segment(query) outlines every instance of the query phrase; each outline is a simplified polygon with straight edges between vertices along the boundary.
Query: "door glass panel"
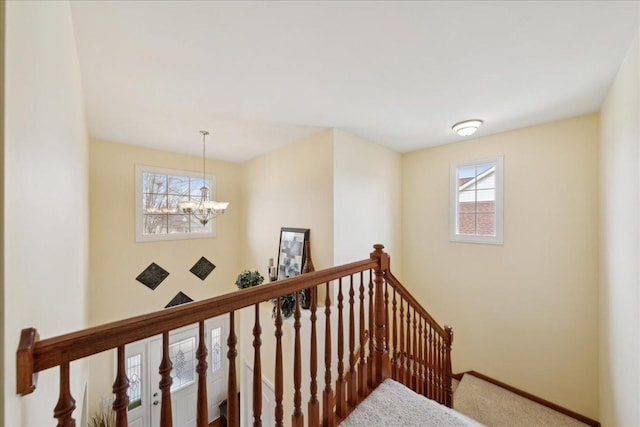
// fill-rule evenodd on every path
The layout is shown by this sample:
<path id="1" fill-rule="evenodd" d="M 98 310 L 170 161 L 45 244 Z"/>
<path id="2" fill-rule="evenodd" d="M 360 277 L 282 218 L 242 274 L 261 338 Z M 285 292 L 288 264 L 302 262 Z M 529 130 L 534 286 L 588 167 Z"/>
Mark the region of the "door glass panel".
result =
<path id="1" fill-rule="evenodd" d="M 129 387 L 127 390 L 129 401 L 128 410 L 131 410 L 142 405 L 142 354 L 136 354 L 131 356 L 127 357 L 126 364 L 126 372 L 129 382 Z"/>
<path id="2" fill-rule="evenodd" d="M 218 327 L 211 330 L 211 343 L 212 348 L 211 357 L 211 362 L 212 372 L 216 372 L 221 368 L 222 356 L 222 327 Z"/>
<path id="3" fill-rule="evenodd" d="M 196 342 L 195 337 L 191 337 L 177 342 L 169 346 L 169 353 L 173 366 L 171 373 L 173 381 L 171 388 L 171 393 L 195 382 L 195 352 Z"/>

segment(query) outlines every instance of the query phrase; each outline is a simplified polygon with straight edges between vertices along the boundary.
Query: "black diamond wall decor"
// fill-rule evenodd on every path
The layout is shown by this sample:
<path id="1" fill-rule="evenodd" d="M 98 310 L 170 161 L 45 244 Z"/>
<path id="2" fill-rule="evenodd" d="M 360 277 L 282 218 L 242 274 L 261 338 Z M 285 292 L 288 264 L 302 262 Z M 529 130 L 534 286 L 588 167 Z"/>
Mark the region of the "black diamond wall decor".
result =
<path id="1" fill-rule="evenodd" d="M 135 279 L 152 290 L 155 290 L 160 284 L 169 274 L 168 272 L 161 267 L 155 263 L 152 263 L 141 273 Z"/>
<path id="2" fill-rule="evenodd" d="M 191 298 L 182 292 L 180 292 L 164 307 L 167 308 L 194 301 Z"/>
<path id="3" fill-rule="evenodd" d="M 196 263 L 190 270 L 193 274 L 199 278 L 204 281 L 208 275 L 217 267 L 203 256 Z"/>

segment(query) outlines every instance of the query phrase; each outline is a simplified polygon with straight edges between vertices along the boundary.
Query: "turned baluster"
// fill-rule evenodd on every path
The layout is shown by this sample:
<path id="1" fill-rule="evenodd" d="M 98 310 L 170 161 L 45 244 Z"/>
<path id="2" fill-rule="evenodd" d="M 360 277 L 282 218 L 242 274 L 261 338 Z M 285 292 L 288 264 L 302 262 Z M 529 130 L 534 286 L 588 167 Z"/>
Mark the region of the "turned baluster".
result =
<path id="1" fill-rule="evenodd" d="M 425 374 L 425 347 L 424 332 L 426 328 L 425 319 L 421 316 L 419 326 L 419 331 L 420 355 L 420 366 L 419 385 L 418 389 L 420 394 L 426 395 Z"/>
<path id="2" fill-rule="evenodd" d="M 350 307 L 349 316 L 349 361 L 350 367 L 349 372 L 348 395 L 348 403 L 351 408 L 355 407 L 357 400 L 357 389 L 356 385 L 357 381 L 356 372 L 355 339 L 355 320 L 354 295 L 353 274 L 350 277 L 349 302 Z"/>
<path id="3" fill-rule="evenodd" d="M 113 409 L 116 414 L 116 427 L 125 427 L 128 425 L 127 416 L 127 412 L 129 401 L 127 391 L 129 386 L 129 382 L 126 374 L 125 359 L 125 350 L 124 346 L 119 346 L 117 349 L 117 371 L 116 378 L 112 387 L 115 398 L 113 404 Z"/>
<path id="4" fill-rule="evenodd" d="M 343 310 L 342 278 L 340 278 L 338 282 L 338 303 L 337 307 L 338 311 L 338 337 L 337 341 L 338 371 L 338 375 L 336 387 L 336 412 L 341 418 L 346 414 L 345 401 L 345 392 L 344 369 L 343 357 L 344 353 Z"/>
<path id="5" fill-rule="evenodd" d="M 413 368 L 413 351 L 411 345 L 411 306 L 407 303 L 407 371 L 405 374 L 404 386 L 405 385 L 410 388 L 411 386 L 411 375 Z"/>
<path id="6" fill-rule="evenodd" d="M 397 311 L 397 307 L 396 290 L 397 289 L 393 288 L 392 313 L 392 339 L 393 355 L 391 360 L 392 372 L 392 378 L 397 380 L 398 373 L 397 362 L 398 364 L 397 337 L 397 317 L 396 319 Z"/>
<path id="7" fill-rule="evenodd" d="M 404 299 L 401 295 L 400 302 L 400 310 L 399 333 L 399 358 L 398 375 L 395 379 L 399 382 L 404 383 L 405 374 L 406 372 L 405 368 L 406 364 L 406 352 L 404 346 L 405 346 L 404 319 Z"/>
<path id="8" fill-rule="evenodd" d="M 54 410 L 54 417 L 58 420 L 57 427 L 75 427 L 75 419 L 72 418 L 73 411 L 75 410 L 75 400 L 70 393 L 69 376 L 69 362 L 65 362 L 60 365 L 60 383 L 59 398 Z"/>
<path id="9" fill-rule="evenodd" d="M 390 341 L 389 336 L 390 332 L 389 331 L 390 327 L 389 318 L 389 293 L 388 289 L 389 285 L 385 277 L 384 282 L 384 308 L 385 330 L 385 335 L 384 348 L 388 351 Z"/>
<path id="10" fill-rule="evenodd" d="M 421 313 L 417 312 L 416 315 L 416 346 L 415 350 L 416 358 L 416 371 L 415 375 L 416 379 L 416 385 L 414 390 L 418 393 L 422 394 L 422 370 L 424 366 L 423 354 L 422 331 L 422 317 Z"/>
<path id="11" fill-rule="evenodd" d="M 413 375 L 411 378 L 411 385 L 413 390 L 417 390 L 418 386 L 418 370 L 420 359 L 418 356 L 418 346 L 419 348 L 418 339 L 418 333 L 417 329 L 418 323 L 418 317 L 415 307 L 413 309 Z"/>
<path id="12" fill-rule="evenodd" d="M 284 427 L 283 418 L 284 414 L 283 405 L 283 385 L 282 338 L 283 334 L 282 329 L 283 321 L 281 309 L 282 299 L 278 296 L 276 303 L 275 329 L 276 345 L 275 370 L 275 420 L 276 427 Z"/>
<path id="13" fill-rule="evenodd" d="M 424 395 L 427 397 L 430 397 L 430 384 L 429 375 L 430 370 L 429 347 L 430 349 L 429 342 L 429 328 L 430 326 L 428 322 L 429 321 L 425 321 L 424 335 L 425 355 L 425 371 L 424 375 L 425 387 L 425 391 Z"/>
<path id="14" fill-rule="evenodd" d="M 253 331 L 254 339 L 253 341 L 254 353 L 253 384 L 253 413 L 254 419 L 253 423 L 254 427 L 260 427 L 262 424 L 261 420 L 262 410 L 262 385 L 261 362 L 261 333 L 262 331 L 259 318 L 259 304 L 255 304 L 254 325 Z"/>
<path id="15" fill-rule="evenodd" d="M 328 281 L 326 284 L 325 311 L 325 387 L 323 393 L 323 426 L 327 427 L 332 427 L 334 424 L 334 414 L 332 406 L 333 394 L 331 383 L 331 323 L 330 319 L 331 311 L 330 307 L 331 303 L 330 294 L 330 287 Z"/>
<path id="16" fill-rule="evenodd" d="M 310 316 L 311 329 L 310 348 L 310 373 L 311 377 L 310 382 L 310 399 L 308 405 L 308 420 L 310 427 L 316 427 L 319 423 L 319 402 L 317 396 L 317 363 L 318 359 L 317 350 L 317 339 L 316 322 L 317 318 L 316 314 L 317 308 L 317 286 L 312 288 L 311 287 Z"/>
<path id="17" fill-rule="evenodd" d="M 437 401 L 439 400 L 439 378 L 438 355 L 438 334 L 437 336 L 434 330 L 433 351 L 434 356 L 433 363 L 434 363 L 433 368 L 434 395 L 433 399 Z"/>
<path id="18" fill-rule="evenodd" d="M 358 388 L 359 398 L 362 399 L 366 393 L 366 376 L 365 347 L 366 343 L 365 338 L 365 306 L 364 302 L 365 296 L 364 277 L 364 273 L 360 272 L 360 277 L 359 298 L 360 302 L 359 318 L 360 352 L 360 361 L 358 367 Z"/>
<path id="19" fill-rule="evenodd" d="M 424 377 L 425 385 L 425 391 L 424 395 L 430 399 L 430 390 L 431 392 L 429 376 L 430 369 L 430 352 L 429 335 L 429 331 L 430 325 L 428 321 L 425 321 L 424 335 L 425 355 L 424 354 L 425 360 L 425 379 Z"/>
<path id="20" fill-rule="evenodd" d="M 301 324 L 300 320 L 301 316 L 300 305 L 300 293 L 296 291 L 295 296 L 294 325 L 294 411 L 292 415 L 292 425 L 295 427 L 302 427 L 304 418 L 301 408 L 302 399 L 301 394 L 301 359 L 300 336 L 300 332 Z"/>
<path id="21" fill-rule="evenodd" d="M 441 335 L 440 344 L 440 356 L 441 366 L 440 370 L 441 374 L 441 398 L 440 403 L 445 404 L 446 384 L 445 386 L 446 379 L 445 356 L 445 338 Z"/>
<path id="22" fill-rule="evenodd" d="M 234 315 L 234 311 L 229 312 L 229 336 L 227 341 L 228 347 L 228 353 L 227 353 L 229 369 L 228 376 L 228 385 L 227 410 L 228 426 L 233 427 L 239 427 L 239 408 L 237 384 L 236 369 L 236 363 L 237 351 L 236 347 L 237 343 L 237 338 L 234 325 L 235 321 Z"/>
<path id="23" fill-rule="evenodd" d="M 199 321 L 199 344 L 196 352 L 196 356 L 198 363 L 196 367 L 196 371 L 198 375 L 197 416 L 197 427 L 208 427 L 208 409 L 207 386 L 207 372 L 208 368 L 207 357 L 208 353 L 205 340 L 205 326 L 204 321 Z"/>
<path id="24" fill-rule="evenodd" d="M 440 341 L 440 382 L 442 389 L 442 397 L 440 403 L 444 404 L 445 400 L 445 395 L 447 391 L 446 388 L 446 380 L 447 376 L 445 364 L 445 352 L 444 350 L 446 346 L 445 343 L 445 338 L 441 336 Z"/>
<path id="25" fill-rule="evenodd" d="M 166 426 L 171 427 L 172 423 L 171 393 L 170 389 L 172 384 L 171 372 L 172 368 L 172 363 L 169 354 L 169 335 L 168 331 L 164 331 L 162 336 L 163 336 L 162 342 L 163 348 L 162 360 L 159 368 L 159 372 L 161 379 L 159 383 L 159 387 L 161 391 L 161 409 L 160 424 L 164 427 Z"/>
<path id="26" fill-rule="evenodd" d="M 423 375 L 424 387 L 423 392 L 424 396 L 429 397 L 429 382 L 428 378 L 430 366 L 429 368 L 429 343 L 428 339 L 429 321 L 425 319 L 422 339 L 424 344 L 424 351 L 423 355 L 424 359 L 424 371 Z"/>
<path id="27" fill-rule="evenodd" d="M 441 336 L 438 334 L 436 342 L 437 367 L 437 400 L 440 404 L 443 400 L 442 398 L 443 394 L 442 379 L 442 362 L 441 355 L 442 357 L 441 346 Z"/>
<path id="28" fill-rule="evenodd" d="M 453 339 L 453 333 L 452 326 L 445 326 L 445 331 L 447 335 L 447 339 L 445 351 L 445 366 L 446 372 L 445 395 L 445 405 L 451 408 L 453 407 L 452 373 L 451 354 L 451 350 Z"/>
<path id="29" fill-rule="evenodd" d="M 374 294 L 373 273 L 370 269 L 369 274 L 369 308 L 368 312 L 369 320 L 369 338 L 367 366 L 368 370 L 367 374 L 368 386 L 367 395 L 375 386 L 374 381 L 373 368 L 374 346 L 374 324 L 375 320 L 374 301 Z"/>
<path id="30" fill-rule="evenodd" d="M 435 399 L 435 379 L 434 377 L 435 361 L 433 329 L 432 325 L 429 325 L 429 334 L 428 338 L 429 348 L 428 354 L 429 354 L 429 389 L 428 397 L 431 399 Z"/>

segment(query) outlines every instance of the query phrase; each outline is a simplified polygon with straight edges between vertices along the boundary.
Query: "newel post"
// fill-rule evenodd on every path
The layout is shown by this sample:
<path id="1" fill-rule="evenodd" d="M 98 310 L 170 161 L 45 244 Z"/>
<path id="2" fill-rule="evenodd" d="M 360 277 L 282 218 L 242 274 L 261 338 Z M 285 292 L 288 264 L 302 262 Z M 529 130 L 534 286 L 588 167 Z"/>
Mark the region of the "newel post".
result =
<path id="1" fill-rule="evenodd" d="M 388 270 L 389 262 L 389 256 L 383 251 L 384 247 L 382 244 L 375 244 L 374 251 L 370 255 L 371 259 L 376 260 L 378 264 L 374 267 L 375 303 L 375 320 L 374 343 L 374 382 L 376 386 L 388 377 L 388 350 L 386 340 L 386 318 L 384 296 L 384 276 Z"/>
<path id="2" fill-rule="evenodd" d="M 453 406 L 452 372 L 451 353 L 453 338 L 453 330 L 451 326 L 445 325 L 445 331 L 447 336 L 447 340 L 445 348 L 445 367 L 446 371 L 445 386 L 445 402 L 444 402 L 447 407 L 452 408 Z"/>
<path id="3" fill-rule="evenodd" d="M 33 353 L 36 342 L 39 340 L 39 336 L 35 328 L 22 329 L 19 345 L 16 354 L 16 393 L 24 396 L 31 393 L 36 389 L 37 379 L 37 373 L 34 373 L 34 360 Z"/>

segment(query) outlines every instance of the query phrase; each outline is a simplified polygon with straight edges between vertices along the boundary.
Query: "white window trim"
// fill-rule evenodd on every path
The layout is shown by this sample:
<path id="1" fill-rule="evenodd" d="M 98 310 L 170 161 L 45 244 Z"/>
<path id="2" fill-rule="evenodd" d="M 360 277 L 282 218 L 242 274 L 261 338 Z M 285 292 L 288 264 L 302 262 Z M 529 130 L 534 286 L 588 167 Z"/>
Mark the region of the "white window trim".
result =
<path id="1" fill-rule="evenodd" d="M 468 162 L 459 162 L 451 165 L 450 174 L 450 233 L 449 240 L 453 242 L 459 242 L 503 245 L 503 211 L 504 207 L 503 186 L 503 156 L 499 156 L 492 158 Z M 458 208 L 458 180 L 457 171 L 460 168 L 482 165 L 485 164 L 496 164 L 495 179 L 496 203 L 495 213 L 496 217 L 496 236 L 491 236 L 463 235 L 457 234 Z"/>
<path id="2" fill-rule="evenodd" d="M 216 223 L 215 219 L 210 220 L 211 228 L 211 232 L 203 233 L 173 233 L 150 235 L 143 235 L 142 188 L 142 174 L 145 172 L 178 176 L 186 176 L 194 178 L 202 178 L 202 173 L 180 170 L 176 169 L 162 168 L 136 164 L 135 167 L 135 211 L 136 233 L 136 242 L 143 242 L 164 241 L 194 239 L 209 238 L 216 237 Z M 216 179 L 215 175 L 207 174 L 204 177 L 210 181 L 209 196 L 211 200 L 216 200 Z"/>

